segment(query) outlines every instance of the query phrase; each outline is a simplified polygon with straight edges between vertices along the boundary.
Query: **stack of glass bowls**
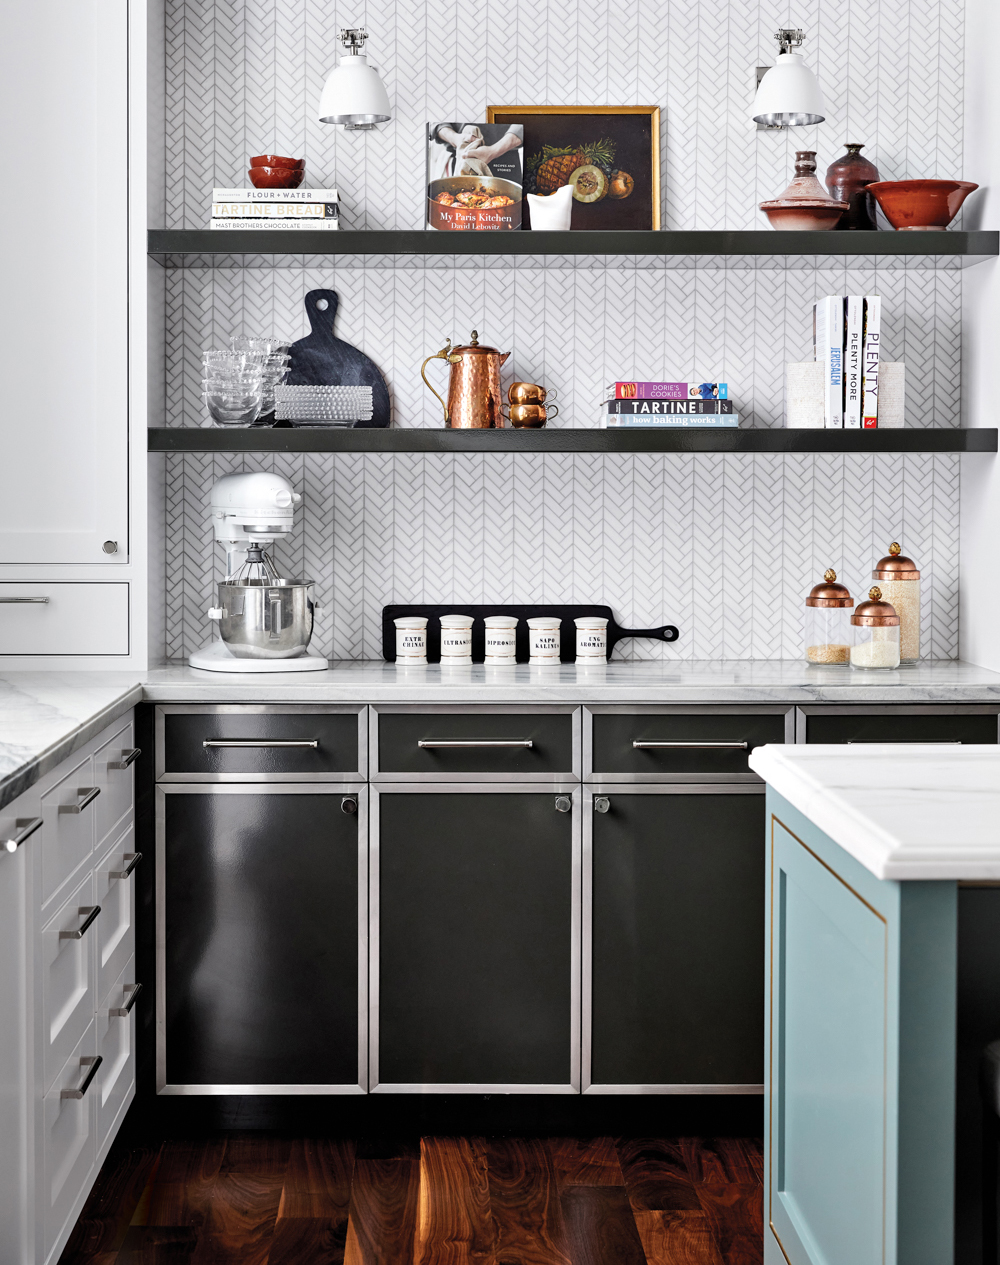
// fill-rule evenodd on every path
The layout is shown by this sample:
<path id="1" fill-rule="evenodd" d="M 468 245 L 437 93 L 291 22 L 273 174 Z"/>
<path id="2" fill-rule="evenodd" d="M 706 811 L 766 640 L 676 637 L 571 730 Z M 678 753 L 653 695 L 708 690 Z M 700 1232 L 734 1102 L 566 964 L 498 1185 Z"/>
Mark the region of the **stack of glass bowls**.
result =
<path id="1" fill-rule="evenodd" d="M 214 422 L 219 424 L 249 426 L 274 412 L 274 387 L 286 377 L 290 360 L 288 345 L 275 338 L 258 338 L 246 336 L 234 336 L 231 350 L 210 350 L 203 354 L 203 399 Z"/>
<path id="2" fill-rule="evenodd" d="M 292 425 L 309 426 L 350 426 L 359 421 L 371 421 L 373 413 L 373 395 L 371 386 L 349 385 L 280 385 L 275 388 L 275 416 L 277 421 L 289 421 Z"/>

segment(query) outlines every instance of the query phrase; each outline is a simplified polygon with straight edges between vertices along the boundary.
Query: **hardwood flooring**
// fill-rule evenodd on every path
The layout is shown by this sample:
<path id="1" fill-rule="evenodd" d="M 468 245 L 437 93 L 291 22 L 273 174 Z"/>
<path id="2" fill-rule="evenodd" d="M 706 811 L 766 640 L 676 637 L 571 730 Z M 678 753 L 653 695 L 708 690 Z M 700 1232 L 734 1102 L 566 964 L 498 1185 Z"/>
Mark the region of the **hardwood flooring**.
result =
<path id="1" fill-rule="evenodd" d="M 100 1176 L 59 1265 L 760 1265 L 762 1258 L 762 1151 L 757 1140 L 741 1138 L 522 1138 L 439 1137 L 342 1140 L 234 1133 L 226 1136 L 113 1151 Z"/>

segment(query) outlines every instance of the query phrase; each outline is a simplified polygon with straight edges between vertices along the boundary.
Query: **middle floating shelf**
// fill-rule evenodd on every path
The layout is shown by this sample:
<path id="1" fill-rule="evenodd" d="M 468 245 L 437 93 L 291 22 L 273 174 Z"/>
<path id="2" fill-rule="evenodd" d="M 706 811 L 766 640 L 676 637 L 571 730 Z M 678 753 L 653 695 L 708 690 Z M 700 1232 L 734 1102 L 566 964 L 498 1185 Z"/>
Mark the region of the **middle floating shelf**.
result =
<path id="1" fill-rule="evenodd" d="M 998 428 L 922 428 L 859 430 L 765 428 L 723 429 L 694 428 L 678 430 L 570 428 L 466 430 L 438 428 L 178 428 L 149 428 L 148 452 L 313 452 L 572 453 L 576 452 L 607 453 L 785 452 L 794 453 L 938 453 L 997 452 Z"/>

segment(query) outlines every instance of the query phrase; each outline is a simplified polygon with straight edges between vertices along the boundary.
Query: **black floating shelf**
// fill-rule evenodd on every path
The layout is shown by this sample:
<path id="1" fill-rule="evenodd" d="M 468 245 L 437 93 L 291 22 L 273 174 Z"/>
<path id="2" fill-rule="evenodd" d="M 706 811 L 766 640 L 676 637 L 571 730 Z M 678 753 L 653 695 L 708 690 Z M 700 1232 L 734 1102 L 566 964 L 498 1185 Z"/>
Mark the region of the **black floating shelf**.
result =
<path id="1" fill-rule="evenodd" d="M 936 453 L 997 452 L 998 429 L 923 428 L 867 430 L 771 429 L 684 429 L 665 431 L 641 429 L 538 429 L 460 430 L 429 428 L 376 429 L 372 428 L 149 428 L 149 452 L 380 452 L 504 453 L 575 452 L 608 453 L 783 452 Z"/>
<path id="2" fill-rule="evenodd" d="M 223 232 L 207 230 L 149 230 L 148 253 L 155 257 L 269 255 L 277 256 L 328 255 L 542 255 L 568 256 L 643 255 L 684 257 L 707 256 L 888 256 L 925 257 L 929 268 L 950 257 L 962 257 L 967 262 L 976 262 L 1000 254 L 1000 232 L 991 230 L 963 231 L 794 232 L 765 230 L 737 231 L 692 230 L 688 231 L 442 232 L 413 230 L 310 232 Z M 163 262 L 184 262 L 170 257 Z"/>

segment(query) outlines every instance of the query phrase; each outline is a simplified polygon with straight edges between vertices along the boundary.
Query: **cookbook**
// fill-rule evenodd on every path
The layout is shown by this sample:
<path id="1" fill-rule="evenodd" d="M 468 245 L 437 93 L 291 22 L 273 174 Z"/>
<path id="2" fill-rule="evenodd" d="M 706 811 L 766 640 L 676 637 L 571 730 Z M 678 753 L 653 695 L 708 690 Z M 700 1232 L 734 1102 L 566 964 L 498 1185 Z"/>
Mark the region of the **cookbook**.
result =
<path id="1" fill-rule="evenodd" d="M 480 123 L 432 122 L 427 125 L 427 179 L 426 228 L 437 230 L 509 231 L 521 228 L 523 183 L 522 168 L 523 126 Z"/>

